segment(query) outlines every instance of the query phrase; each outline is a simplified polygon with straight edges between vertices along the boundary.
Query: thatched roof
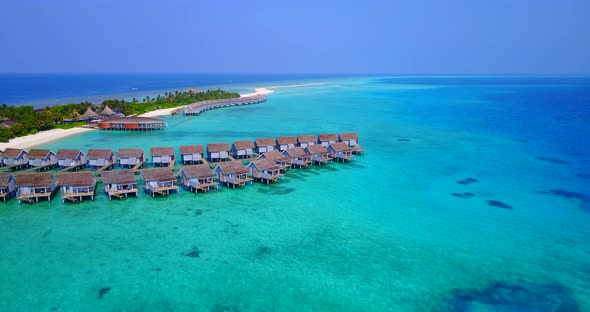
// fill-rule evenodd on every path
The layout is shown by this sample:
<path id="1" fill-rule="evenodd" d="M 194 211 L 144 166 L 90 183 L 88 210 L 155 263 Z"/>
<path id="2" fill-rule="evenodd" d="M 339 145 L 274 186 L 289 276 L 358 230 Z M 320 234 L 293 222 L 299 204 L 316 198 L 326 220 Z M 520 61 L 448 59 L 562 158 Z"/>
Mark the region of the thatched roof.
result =
<path id="1" fill-rule="evenodd" d="M 160 182 L 171 181 L 176 180 L 176 177 L 172 169 L 173 168 L 158 168 L 154 169 L 146 169 L 142 171 L 143 177 L 144 177 L 144 181 L 155 181 L 153 180 Z"/>
<path id="2" fill-rule="evenodd" d="M 303 149 L 299 147 L 292 147 L 294 148 L 290 148 L 284 151 L 284 153 L 288 154 L 291 157 L 306 157 L 307 155 Z"/>
<path id="3" fill-rule="evenodd" d="M 224 162 L 218 163 L 217 167 L 219 167 L 223 173 L 224 174 L 244 174 L 248 173 L 248 169 L 245 167 L 241 161 L 227 161 L 229 162 Z"/>
<path id="4" fill-rule="evenodd" d="M 132 170 L 118 170 L 114 171 L 107 171 L 101 172 L 101 176 L 104 184 L 129 184 L 136 183 L 136 179 L 135 174 Z"/>
<path id="5" fill-rule="evenodd" d="M 7 172 L 0 172 L 0 187 L 5 187 L 7 186 L 9 181 L 12 176 L 11 173 Z"/>
<path id="6" fill-rule="evenodd" d="M 81 119 L 89 119 L 100 116 L 90 108 L 92 107 L 88 107 L 88 108 L 85 113 L 81 116 Z"/>
<path id="7" fill-rule="evenodd" d="M 108 116 L 116 114 L 115 112 L 110 109 L 108 105 L 106 105 L 102 112 L 101 111 L 100 115 L 104 115 Z"/>
<path id="8" fill-rule="evenodd" d="M 346 151 L 352 151 L 352 147 L 351 149 L 345 142 L 337 142 L 339 143 L 334 143 L 329 146 L 335 151 L 345 152 Z"/>
<path id="9" fill-rule="evenodd" d="M 282 153 L 277 150 L 274 150 L 269 152 L 263 153 L 263 158 L 275 160 L 273 161 L 284 161 L 288 160 L 288 157 L 284 156 Z"/>
<path id="10" fill-rule="evenodd" d="M 139 148 L 122 148 L 118 150 L 118 155 L 121 159 L 121 157 L 125 158 L 129 157 L 133 157 L 140 158 L 143 154 L 144 156 L 144 150 Z"/>
<path id="11" fill-rule="evenodd" d="M 197 164 L 199 165 L 195 165 L 187 166 L 182 168 L 181 171 L 184 172 L 184 175 L 189 178 L 206 178 L 213 177 L 214 175 L 214 171 L 210 168 L 208 164 Z"/>
<path id="12" fill-rule="evenodd" d="M 239 150 L 248 149 L 252 149 L 255 147 L 254 142 L 250 141 L 237 141 L 233 143 L 234 148 Z"/>
<path id="13" fill-rule="evenodd" d="M 204 152 L 203 146 L 201 145 L 191 145 L 187 146 L 180 146 L 180 150 L 181 154 L 185 155 L 188 154 L 203 154 Z"/>
<path id="14" fill-rule="evenodd" d="M 93 172 L 72 172 L 68 173 L 63 173 L 59 174 L 58 179 L 58 186 L 72 186 L 76 187 L 87 186 L 95 186 L 96 181 L 93 177 Z"/>
<path id="15" fill-rule="evenodd" d="M 43 158 L 47 157 L 50 153 L 54 153 L 50 150 L 46 149 L 31 149 L 28 154 L 28 157 L 31 158 Z"/>
<path id="16" fill-rule="evenodd" d="M 275 140 L 271 138 L 260 138 L 262 139 L 257 139 L 256 138 L 255 143 L 257 147 L 266 146 L 274 146 L 275 144 Z"/>
<path id="17" fill-rule="evenodd" d="M 277 139 L 277 143 L 281 145 L 294 144 L 298 143 L 297 142 L 296 138 L 293 136 L 289 136 L 291 137 L 278 137 Z"/>
<path id="18" fill-rule="evenodd" d="M 344 140 L 348 141 L 350 140 L 354 140 L 358 141 L 359 137 L 357 133 L 341 133 L 340 136 L 340 140 Z"/>
<path id="19" fill-rule="evenodd" d="M 113 150 L 107 149 L 90 149 L 87 154 L 87 158 L 95 158 L 104 159 L 111 158 L 114 154 Z"/>
<path id="20" fill-rule="evenodd" d="M 207 149 L 208 153 L 214 152 L 218 152 L 225 151 L 229 152 L 230 148 L 228 144 L 226 143 L 213 143 L 211 144 L 207 144 Z"/>
<path id="21" fill-rule="evenodd" d="M 251 166 L 255 166 L 257 167 L 259 171 L 266 170 L 279 170 L 280 168 L 275 162 L 274 160 L 270 159 L 256 159 L 258 160 L 254 160 L 248 165 Z"/>
<path id="22" fill-rule="evenodd" d="M 297 138 L 298 142 L 302 143 L 313 142 L 315 143 L 317 140 L 315 135 L 299 135 Z"/>
<path id="23" fill-rule="evenodd" d="M 3 157 L 6 158 L 15 158 L 19 156 L 24 150 L 22 149 L 10 148 L 6 148 L 2 154 Z"/>
<path id="24" fill-rule="evenodd" d="M 328 153 L 327 149 L 323 146 L 319 144 L 315 144 L 317 145 L 310 145 L 305 148 L 309 153 L 313 155 L 316 154 L 326 154 Z"/>
<path id="25" fill-rule="evenodd" d="M 77 158 L 80 153 L 82 153 L 84 155 L 82 151 L 81 150 L 67 149 L 59 149 L 56 155 L 58 159 L 73 159 Z"/>
<path id="26" fill-rule="evenodd" d="M 322 142 L 327 142 L 332 141 L 337 142 L 338 140 L 338 135 L 336 134 L 319 134 L 319 141 Z"/>
<path id="27" fill-rule="evenodd" d="M 16 176 L 16 186 L 42 187 L 50 187 L 52 179 L 52 173 L 48 172 L 43 173 L 18 173 Z"/>
<path id="28" fill-rule="evenodd" d="M 172 147 L 154 147 L 150 148 L 150 155 L 153 156 L 169 156 L 174 155 L 174 148 Z"/>

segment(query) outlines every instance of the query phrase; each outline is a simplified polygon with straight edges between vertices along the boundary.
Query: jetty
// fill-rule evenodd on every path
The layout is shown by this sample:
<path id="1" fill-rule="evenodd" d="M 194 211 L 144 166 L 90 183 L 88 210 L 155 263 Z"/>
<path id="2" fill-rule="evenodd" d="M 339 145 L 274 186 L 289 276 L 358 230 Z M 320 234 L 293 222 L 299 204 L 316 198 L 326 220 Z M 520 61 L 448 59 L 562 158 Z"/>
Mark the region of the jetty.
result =
<path id="1" fill-rule="evenodd" d="M 189 116 L 199 115 L 203 112 L 214 109 L 236 106 L 256 104 L 264 102 L 268 99 L 263 95 L 254 95 L 252 96 L 231 98 L 225 99 L 219 99 L 202 101 L 193 103 L 186 106 L 182 111 L 184 115 Z"/>

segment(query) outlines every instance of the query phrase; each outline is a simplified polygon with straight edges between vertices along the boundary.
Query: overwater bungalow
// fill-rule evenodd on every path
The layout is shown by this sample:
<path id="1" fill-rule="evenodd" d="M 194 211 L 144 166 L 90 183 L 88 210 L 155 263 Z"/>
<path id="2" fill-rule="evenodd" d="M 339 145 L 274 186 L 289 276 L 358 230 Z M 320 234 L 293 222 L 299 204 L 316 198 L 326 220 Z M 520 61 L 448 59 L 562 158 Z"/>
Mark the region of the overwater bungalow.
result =
<path id="1" fill-rule="evenodd" d="M 310 145 L 315 145 L 317 141 L 317 139 L 315 135 L 299 135 L 297 138 L 297 140 L 299 147 L 304 148 Z"/>
<path id="2" fill-rule="evenodd" d="M 252 181 L 253 179 L 248 176 L 248 170 L 241 161 L 229 161 L 227 162 L 220 162 L 214 169 L 217 175 L 219 181 L 226 186 L 229 187 L 235 188 L 236 186 L 240 187 L 244 187 L 247 183 Z"/>
<path id="3" fill-rule="evenodd" d="M 257 139 L 255 140 L 256 152 L 259 154 L 265 153 L 274 150 L 275 144 L 276 144 L 274 139 L 270 138 L 260 138 L 262 139 Z"/>
<path id="4" fill-rule="evenodd" d="M 119 165 L 124 168 L 133 168 L 136 166 L 142 166 L 146 161 L 144 150 L 139 148 L 120 148 L 117 154 Z"/>
<path id="5" fill-rule="evenodd" d="M 332 159 L 329 152 L 326 148 L 321 145 L 317 144 L 318 145 L 312 145 L 305 148 L 304 151 L 310 156 L 310 160 L 311 160 L 313 164 L 319 165 L 326 164 L 327 162 L 332 160 Z"/>
<path id="6" fill-rule="evenodd" d="M 29 166 L 41 168 L 45 169 L 49 169 L 57 165 L 58 161 L 56 155 L 53 151 L 46 149 L 30 149 L 28 156 L 28 162 Z"/>
<path id="7" fill-rule="evenodd" d="M 20 204 L 24 201 L 30 203 L 39 201 L 39 199 L 46 199 L 50 201 L 55 191 L 55 182 L 52 177 L 52 173 L 48 172 L 43 173 L 19 173 L 16 175 L 17 197 Z"/>
<path id="8" fill-rule="evenodd" d="M 75 169 L 81 168 L 81 167 L 85 166 L 86 162 L 86 158 L 84 153 L 80 150 L 68 149 L 61 149 L 57 152 L 56 156 L 58 160 L 58 164 L 60 168 L 64 168 L 71 167 Z"/>
<path id="9" fill-rule="evenodd" d="M 359 144 L 359 137 L 357 133 L 341 133 L 340 136 L 340 142 L 344 142 L 350 147 L 353 149 L 353 154 L 360 154 L 365 152 L 365 149 L 361 148 Z"/>
<path id="10" fill-rule="evenodd" d="M 318 139 L 318 143 L 325 147 L 329 146 L 331 144 L 338 142 L 338 135 L 336 134 L 319 134 Z"/>
<path id="11" fill-rule="evenodd" d="M 2 156 L 4 165 L 9 166 L 13 166 L 20 169 L 28 164 L 28 154 L 25 150 L 21 149 L 13 148 L 6 148 L 3 152 Z"/>
<path id="12" fill-rule="evenodd" d="M 115 163 L 116 158 L 115 157 L 115 153 L 110 149 L 90 149 L 86 155 L 87 163 L 88 167 L 93 168 L 112 167 Z"/>
<path id="13" fill-rule="evenodd" d="M 280 152 L 278 150 L 275 150 L 268 152 L 261 155 L 256 159 L 270 159 L 274 161 L 280 167 L 282 172 L 285 172 L 287 168 L 288 164 L 289 158 L 285 156 Z"/>
<path id="14" fill-rule="evenodd" d="M 352 153 L 353 149 L 350 147 L 344 142 L 338 142 L 333 144 L 329 145 L 327 149 L 330 154 L 330 158 L 331 157 L 337 161 L 339 161 L 343 162 L 348 161 L 353 157 Z"/>
<path id="15" fill-rule="evenodd" d="M 157 168 L 155 169 L 146 169 L 142 171 L 143 178 L 144 182 L 144 191 L 149 194 L 153 197 L 157 194 L 164 196 L 170 194 L 170 192 L 178 192 L 177 180 L 172 168 Z"/>
<path id="16" fill-rule="evenodd" d="M 69 201 L 74 202 L 81 201 L 86 198 L 93 200 L 94 198 L 96 184 L 96 180 L 93 176 L 93 172 L 71 172 L 69 173 L 60 173 L 58 179 L 58 185 L 61 189 L 61 194 L 62 202 Z"/>
<path id="17" fill-rule="evenodd" d="M 251 176 L 257 181 L 268 184 L 272 182 L 278 182 L 278 179 L 283 176 L 281 169 L 273 160 L 269 159 L 258 159 L 250 162 L 247 167 Z"/>
<path id="18" fill-rule="evenodd" d="M 284 151 L 287 149 L 295 147 L 297 144 L 297 139 L 293 136 L 288 136 L 286 137 L 278 137 L 276 140 L 276 146 L 279 151 Z"/>
<path id="19" fill-rule="evenodd" d="M 207 192 L 211 190 L 217 190 L 219 185 L 215 178 L 215 174 L 208 164 L 200 164 L 196 165 L 188 166 L 181 168 L 180 173 L 182 182 L 182 186 L 187 190 L 197 193 L 198 191 Z"/>
<path id="20" fill-rule="evenodd" d="M 136 178 L 133 170 L 117 170 L 115 171 L 106 171 L 101 173 L 102 180 L 104 185 L 104 191 L 108 196 L 110 201 L 112 197 L 119 198 L 127 197 L 130 194 L 138 195 L 138 191 Z"/>
<path id="21" fill-rule="evenodd" d="M 225 161 L 230 159 L 229 156 L 230 149 L 229 144 L 225 143 L 214 143 L 212 144 L 207 144 L 207 156 L 208 160 L 214 162 Z"/>
<path id="22" fill-rule="evenodd" d="M 204 149 L 202 145 L 191 145 L 189 146 L 180 146 L 181 159 L 183 164 L 193 164 L 202 163 L 204 158 Z"/>
<path id="23" fill-rule="evenodd" d="M 254 142 L 250 141 L 237 141 L 232 144 L 231 150 L 231 154 L 234 158 L 238 159 L 249 158 L 253 156 L 255 147 Z"/>
<path id="24" fill-rule="evenodd" d="M 311 162 L 309 155 L 300 147 L 294 147 L 283 151 L 283 155 L 289 158 L 288 162 L 287 163 L 292 167 L 296 168 L 300 168 L 307 167 Z"/>
<path id="25" fill-rule="evenodd" d="M 16 184 L 14 176 L 11 173 L 7 172 L 0 172 L 0 196 L 3 200 L 4 202 L 9 199 L 16 195 Z"/>
<path id="26" fill-rule="evenodd" d="M 5 165 L 3 161 L 3 155 L 2 157 L 3 151 L 0 151 L 0 167 L 1 167 Z"/>
<path id="27" fill-rule="evenodd" d="M 150 150 L 150 155 L 152 158 L 152 162 L 154 166 L 165 167 L 174 166 L 175 162 L 175 156 L 173 147 L 151 147 Z"/>

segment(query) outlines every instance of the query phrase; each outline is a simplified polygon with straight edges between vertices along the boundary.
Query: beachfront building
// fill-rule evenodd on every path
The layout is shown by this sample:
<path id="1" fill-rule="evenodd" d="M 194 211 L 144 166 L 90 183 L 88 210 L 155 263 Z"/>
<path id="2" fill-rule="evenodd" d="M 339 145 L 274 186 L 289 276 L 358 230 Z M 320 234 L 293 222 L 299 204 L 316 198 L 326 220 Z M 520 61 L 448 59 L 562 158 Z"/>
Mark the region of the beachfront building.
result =
<path id="1" fill-rule="evenodd" d="M 250 141 L 237 141 L 232 144 L 231 150 L 231 154 L 234 158 L 238 159 L 249 158 L 253 156 L 255 147 L 254 142 Z"/>
<path id="2" fill-rule="evenodd" d="M 144 150 L 139 148 L 120 148 L 117 154 L 119 165 L 124 168 L 130 168 L 141 167 L 146 161 Z"/>
<path id="3" fill-rule="evenodd" d="M 150 150 L 150 155 L 152 158 L 152 162 L 154 166 L 165 167 L 174 166 L 175 162 L 174 147 L 151 147 Z"/>
<path id="4" fill-rule="evenodd" d="M 46 149 L 31 149 L 28 154 L 28 162 L 29 166 L 38 168 L 49 169 L 57 165 L 58 161 L 56 155 L 53 151 Z"/>
<path id="5" fill-rule="evenodd" d="M 287 168 L 288 164 L 289 158 L 285 156 L 280 152 L 278 150 L 275 150 L 268 152 L 261 155 L 256 159 L 270 159 L 274 161 L 279 167 L 281 170 L 281 172 L 285 172 Z"/>
<path id="6" fill-rule="evenodd" d="M 159 119 L 147 117 L 115 117 L 102 121 L 98 122 L 98 128 L 102 130 L 108 130 L 131 131 L 142 131 L 161 130 L 167 128 L 167 123 L 164 121 Z"/>
<path id="7" fill-rule="evenodd" d="M 277 149 L 281 152 L 294 147 L 297 145 L 297 140 L 295 137 L 291 136 L 289 137 L 278 137 L 276 140 L 276 145 Z"/>
<path id="8" fill-rule="evenodd" d="M 77 169 L 83 167 L 86 163 L 86 159 L 85 155 L 81 150 L 67 149 L 59 149 L 56 155 L 58 162 L 58 167 L 63 168 L 72 167 L 73 169 Z"/>
<path id="9" fill-rule="evenodd" d="M 247 167 L 251 176 L 257 181 L 268 184 L 272 182 L 278 182 L 278 179 L 283 176 L 281 169 L 273 160 L 269 159 L 258 159 L 250 162 Z"/>
<path id="10" fill-rule="evenodd" d="M 207 144 L 207 157 L 209 161 L 216 162 L 225 161 L 230 159 L 229 156 L 230 148 L 228 144 L 226 143 L 214 143 L 212 144 Z"/>
<path id="11" fill-rule="evenodd" d="M 0 172 L 0 198 L 2 198 L 4 202 L 9 199 L 16 195 L 16 184 L 14 176 L 10 173 L 8 172 Z"/>
<path id="12" fill-rule="evenodd" d="M 297 138 L 297 142 L 299 146 L 299 147 L 304 148 L 310 145 L 315 145 L 317 141 L 317 139 L 315 135 L 299 135 Z"/>
<path id="13" fill-rule="evenodd" d="M 263 138 L 261 139 L 256 139 L 255 141 L 256 151 L 259 155 L 260 154 L 274 150 L 275 144 L 276 144 L 274 139 L 270 138 Z"/>
<path id="14" fill-rule="evenodd" d="M 225 186 L 235 188 L 236 186 L 243 187 L 254 179 L 248 177 L 248 170 L 241 161 L 229 161 L 227 162 L 220 162 L 214 169 L 218 177 L 218 181 L 225 185 Z"/>
<path id="15" fill-rule="evenodd" d="M 48 172 L 43 173 L 18 173 L 16 176 L 17 196 L 19 203 L 26 202 L 30 203 L 39 201 L 39 199 L 46 199 L 50 201 L 55 191 L 55 182 L 52 177 L 52 173 Z"/>
<path id="16" fill-rule="evenodd" d="M 17 168 L 21 168 L 28 165 L 28 154 L 25 150 L 21 149 L 13 148 L 6 148 L 3 152 L 2 156 L 4 165 L 9 166 L 13 166 Z"/>
<path id="17" fill-rule="evenodd" d="M 189 146 L 180 146 L 181 159 L 183 164 L 193 164 L 202 163 L 204 158 L 204 149 L 202 145 L 191 145 Z"/>
<path id="18" fill-rule="evenodd" d="M 112 197 L 119 198 L 127 198 L 128 194 L 133 194 L 138 195 L 137 183 L 134 171 L 130 170 L 118 170 L 114 171 L 107 171 L 100 173 L 103 181 L 105 195 L 106 193 L 110 201 Z"/>
<path id="19" fill-rule="evenodd" d="M 95 112 L 93 111 L 91 107 L 88 107 L 86 111 L 78 120 L 83 121 L 92 121 L 98 119 L 99 119 L 100 116 Z"/>
<path id="20" fill-rule="evenodd" d="M 292 167 L 296 168 L 300 168 L 307 167 L 311 161 L 310 160 L 308 154 L 300 147 L 294 147 L 283 151 L 283 155 L 289 158 L 288 163 Z"/>
<path id="21" fill-rule="evenodd" d="M 319 134 L 318 139 L 318 143 L 325 147 L 329 146 L 331 144 L 338 142 L 338 135 L 336 134 Z"/>
<path id="22" fill-rule="evenodd" d="M 112 167 L 115 163 L 115 153 L 110 149 L 90 149 L 86 155 L 87 163 L 88 167 L 93 168 Z"/>
<path id="23" fill-rule="evenodd" d="M 172 168 L 157 168 L 155 169 L 146 169 L 142 171 L 143 178 L 144 182 L 144 191 L 149 194 L 153 197 L 157 194 L 164 196 L 170 194 L 170 192 L 178 192 L 177 180 Z"/>
<path id="24" fill-rule="evenodd" d="M 304 150 L 310 157 L 310 159 L 313 164 L 320 165 L 325 164 L 329 161 L 331 161 L 330 155 L 327 149 L 321 145 L 317 144 L 318 145 L 312 145 L 305 148 Z"/>
<path id="25" fill-rule="evenodd" d="M 61 194 L 62 202 L 69 201 L 74 202 L 81 201 L 86 198 L 93 200 L 94 198 L 96 184 L 96 180 L 93 176 L 93 172 L 71 172 L 69 173 L 60 173 L 58 179 L 58 185 L 61 189 Z"/>
<path id="26" fill-rule="evenodd" d="M 350 147 L 344 142 L 338 142 L 333 144 L 329 145 L 327 149 L 330 154 L 330 157 L 336 160 L 336 161 L 340 161 L 343 162 L 348 161 L 353 157 L 352 152 L 353 149 Z"/>
<path id="27" fill-rule="evenodd" d="M 112 111 L 108 105 L 106 105 L 102 112 L 99 115 L 103 118 L 108 118 L 113 117 L 119 114 L 115 113 L 117 112 Z"/>
<path id="28" fill-rule="evenodd" d="M 198 193 L 198 191 L 207 192 L 211 190 L 217 190 L 219 185 L 216 181 L 214 171 L 210 168 L 208 164 L 198 164 L 190 166 L 183 167 L 180 171 L 181 179 L 183 188 L 192 192 Z"/>

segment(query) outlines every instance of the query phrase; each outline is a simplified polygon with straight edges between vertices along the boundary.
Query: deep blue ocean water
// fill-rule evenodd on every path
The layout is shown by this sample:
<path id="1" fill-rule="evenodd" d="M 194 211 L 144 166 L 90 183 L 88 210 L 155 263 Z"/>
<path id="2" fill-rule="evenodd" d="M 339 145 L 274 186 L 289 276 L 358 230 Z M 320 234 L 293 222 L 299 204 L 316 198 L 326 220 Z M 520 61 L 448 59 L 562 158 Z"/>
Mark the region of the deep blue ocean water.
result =
<path id="1" fill-rule="evenodd" d="M 277 89 L 264 104 L 208 111 L 200 116 L 164 116 L 170 127 L 163 131 L 142 133 L 93 131 L 42 145 L 47 148 L 106 148 L 166 146 L 231 141 L 308 133 L 357 131 L 367 152 L 350 163 L 290 171 L 281 183 L 196 195 L 183 191 L 168 198 L 152 198 L 143 194 L 136 198 L 112 202 L 100 193 L 93 202 L 62 204 L 58 197 L 50 203 L 19 205 L 13 199 L 0 208 L 0 310 L 15 311 L 468 311 L 486 312 L 541 311 L 590 311 L 590 126 L 590 78 L 572 77 L 392 77 L 290 78 L 288 84 L 324 82 L 315 86 Z M 224 87 L 244 90 L 285 83 L 284 81 L 232 83 Z M 201 250 L 198 259 L 184 256 L 194 248 Z"/>

